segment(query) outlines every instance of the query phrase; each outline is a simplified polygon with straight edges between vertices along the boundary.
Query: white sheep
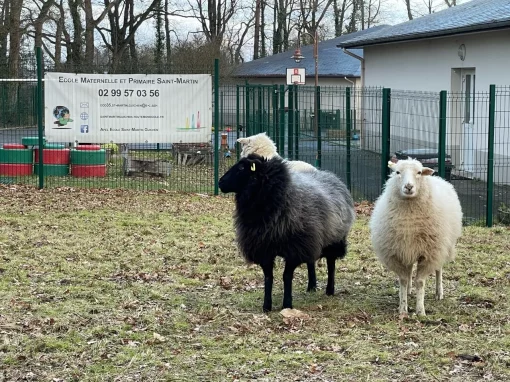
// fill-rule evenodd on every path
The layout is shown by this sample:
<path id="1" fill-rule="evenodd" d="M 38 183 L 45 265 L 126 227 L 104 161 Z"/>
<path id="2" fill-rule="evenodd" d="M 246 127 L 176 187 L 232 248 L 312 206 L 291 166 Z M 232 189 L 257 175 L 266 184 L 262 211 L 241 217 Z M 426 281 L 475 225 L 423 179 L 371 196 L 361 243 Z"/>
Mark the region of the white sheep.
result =
<path id="1" fill-rule="evenodd" d="M 237 142 L 241 143 L 242 149 L 240 156 L 242 158 L 246 157 L 250 154 L 257 154 L 268 160 L 277 157 L 281 158 L 277 152 L 277 148 L 275 144 L 265 132 L 247 137 L 237 139 Z M 291 171 L 318 171 L 313 165 L 303 161 L 291 161 L 283 160 Z"/>
<path id="2" fill-rule="evenodd" d="M 376 201 L 370 223 L 371 239 L 378 260 L 390 270 L 398 274 L 400 285 L 400 296 L 399 313 L 405 315 L 408 311 L 407 295 L 410 294 L 413 265 L 417 263 L 415 282 L 416 286 L 416 315 L 425 315 L 424 298 L 426 277 L 436 271 L 436 299 L 443 299 L 442 270 L 444 263 L 455 259 L 455 245 L 462 232 L 462 211 L 458 196 L 452 185 L 439 177 L 431 176 L 435 170 L 422 166 L 420 162 L 414 159 L 406 159 L 396 163 L 388 162 L 388 166 L 393 171 L 385 185 L 383 193 Z"/>

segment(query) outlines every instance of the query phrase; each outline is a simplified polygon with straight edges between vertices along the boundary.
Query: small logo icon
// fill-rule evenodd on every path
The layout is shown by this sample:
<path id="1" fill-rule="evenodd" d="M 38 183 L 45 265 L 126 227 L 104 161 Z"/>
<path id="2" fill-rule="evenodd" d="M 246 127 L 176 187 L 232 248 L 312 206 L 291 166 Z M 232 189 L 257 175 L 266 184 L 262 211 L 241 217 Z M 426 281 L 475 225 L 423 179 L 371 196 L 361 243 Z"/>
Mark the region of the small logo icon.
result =
<path id="1" fill-rule="evenodd" d="M 87 102 L 81 102 L 80 104 L 80 108 L 89 108 L 89 103 Z"/>
<path id="2" fill-rule="evenodd" d="M 89 131 L 89 126 L 87 125 L 81 125 L 80 128 L 80 132 L 83 133 L 88 133 Z"/>
<path id="3" fill-rule="evenodd" d="M 88 118 L 88 113 L 84 112 L 83 111 L 80 115 L 80 118 L 83 120 L 87 120 Z"/>

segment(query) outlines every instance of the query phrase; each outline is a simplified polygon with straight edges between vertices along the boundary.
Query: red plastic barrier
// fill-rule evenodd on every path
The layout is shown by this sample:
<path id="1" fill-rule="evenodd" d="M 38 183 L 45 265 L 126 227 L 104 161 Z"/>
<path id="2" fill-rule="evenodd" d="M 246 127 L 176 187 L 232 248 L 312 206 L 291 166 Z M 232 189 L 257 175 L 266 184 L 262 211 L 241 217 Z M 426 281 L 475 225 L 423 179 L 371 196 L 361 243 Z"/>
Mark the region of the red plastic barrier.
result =
<path id="1" fill-rule="evenodd" d="M 43 149 L 43 158 L 44 164 L 70 164 L 70 149 Z M 39 149 L 37 148 L 33 150 L 35 154 L 34 157 L 34 162 L 37 163 L 39 162 Z"/>
<path id="2" fill-rule="evenodd" d="M 106 165 L 71 165 L 71 175 L 77 177 L 106 177 Z"/>
<path id="3" fill-rule="evenodd" d="M 97 151 L 101 149 L 100 145 L 79 145 L 75 148 L 78 150 L 95 151 Z"/>
<path id="4" fill-rule="evenodd" d="M 3 143 L 3 148 L 6 149 L 23 149 L 27 148 L 22 144 L 14 143 L 5 143 L 4 145 Z"/>
<path id="5" fill-rule="evenodd" d="M 0 175 L 15 176 L 20 176 L 31 175 L 33 172 L 33 165 L 31 164 L 0 164 Z"/>

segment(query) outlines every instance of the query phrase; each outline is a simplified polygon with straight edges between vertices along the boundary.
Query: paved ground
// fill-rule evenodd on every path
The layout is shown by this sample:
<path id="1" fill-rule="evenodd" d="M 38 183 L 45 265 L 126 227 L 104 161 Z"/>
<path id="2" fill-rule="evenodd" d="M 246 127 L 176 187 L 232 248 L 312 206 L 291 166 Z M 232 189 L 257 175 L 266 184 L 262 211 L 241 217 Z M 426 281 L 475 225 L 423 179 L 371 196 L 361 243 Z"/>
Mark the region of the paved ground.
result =
<path id="1" fill-rule="evenodd" d="M 372 152 L 358 149 L 355 141 L 351 150 L 351 172 L 350 176 L 351 190 L 355 199 L 360 200 L 364 199 L 374 201 L 381 192 L 381 173 L 380 156 Z M 466 222 L 474 222 L 485 218 L 487 195 L 487 184 L 481 181 L 465 179 L 457 179 L 453 176 L 452 183 L 458 192 L 462 205 Z M 336 173 L 344 182 L 348 183 L 347 164 L 347 151 L 345 146 L 322 141 L 322 168 Z M 37 136 L 37 129 L 20 129 L 8 130 L 0 129 L 0 144 L 8 142 L 21 143 L 21 138 L 27 136 Z M 299 159 L 315 165 L 316 153 L 316 141 L 301 139 L 299 145 Z M 510 206 L 510 187 L 495 186 L 493 210 L 496 217 L 498 207 L 502 202 Z M 146 144 L 136 145 L 129 145 L 131 149 L 156 149 L 156 144 Z M 228 137 L 228 143 L 230 147 L 235 147 L 236 133 L 230 133 Z M 171 144 L 161 144 L 160 149 L 170 148 Z M 281 156 L 288 156 L 287 151 Z"/>

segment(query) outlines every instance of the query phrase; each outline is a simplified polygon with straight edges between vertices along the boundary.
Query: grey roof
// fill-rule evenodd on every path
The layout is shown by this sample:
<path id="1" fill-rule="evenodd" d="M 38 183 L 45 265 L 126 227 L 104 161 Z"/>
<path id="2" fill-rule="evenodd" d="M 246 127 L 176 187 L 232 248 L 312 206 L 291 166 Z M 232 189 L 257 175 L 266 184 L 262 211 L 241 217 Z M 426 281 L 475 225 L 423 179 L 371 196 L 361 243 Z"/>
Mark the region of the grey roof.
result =
<path id="1" fill-rule="evenodd" d="M 377 32 L 366 36 L 355 37 L 341 42 L 338 46 L 346 48 L 360 48 L 371 45 L 386 43 L 408 41 L 426 38 L 447 36 L 465 33 L 501 29 L 510 27 L 510 0 L 472 0 L 472 1 L 406 22 L 378 30 Z"/>
<path id="2" fill-rule="evenodd" d="M 238 66 L 234 72 L 234 76 L 245 78 L 268 77 L 276 77 L 285 78 L 286 74 L 286 68 L 295 68 L 297 67 L 306 69 L 306 77 L 313 77 L 315 72 L 315 68 L 313 52 L 313 45 L 301 46 L 301 53 L 305 58 L 298 64 L 291 58 L 294 53 L 294 47 L 292 50 L 244 63 Z M 356 36 L 363 36 L 372 34 L 384 26 L 378 26 L 318 43 L 318 73 L 321 78 L 328 77 L 360 77 L 361 72 L 360 61 L 342 52 L 337 46 L 340 42 Z M 363 57 L 363 49 L 355 49 L 351 52 Z"/>

